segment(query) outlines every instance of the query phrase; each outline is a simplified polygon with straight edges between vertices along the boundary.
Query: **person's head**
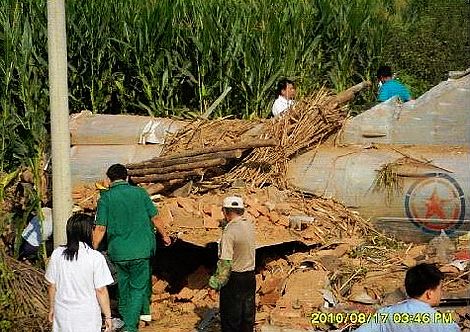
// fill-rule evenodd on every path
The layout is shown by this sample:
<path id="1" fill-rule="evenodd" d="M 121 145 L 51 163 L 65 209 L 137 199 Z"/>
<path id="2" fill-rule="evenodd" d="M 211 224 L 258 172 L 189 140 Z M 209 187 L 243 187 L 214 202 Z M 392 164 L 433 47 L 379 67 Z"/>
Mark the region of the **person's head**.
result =
<path id="1" fill-rule="evenodd" d="M 287 99 L 290 100 L 294 99 L 296 94 L 296 90 L 295 83 L 291 80 L 285 78 L 285 79 L 280 80 L 278 83 L 277 90 L 277 94 L 278 96 L 282 96 Z"/>
<path id="2" fill-rule="evenodd" d="M 377 72 L 377 80 L 380 82 L 382 82 L 388 79 L 392 78 L 393 75 L 392 70 L 390 66 L 380 66 Z"/>
<path id="3" fill-rule="evenodd" d="M 442 285 L 443 273 L 433 264 L 422 263 L 410 268 L 407 272 L 405 278 L 405 288 L 408 296 L 422 301 L 434 306 L 438 305 L 441 299 L 442 293 Z"/>
<path id="4" fill-rule="evenodd" d="M 128 175 L 127 170 L 125 166 L 121 164 L 115 164 L 111 166 L 107 170 L 106 174 L 109 179 L 113 182 L 117 180 L 126 180 Z"/>
<path id="5" fill-rule="evenodd" d="M 78 257 L 79 242 L 83 242 L 92 248 L 92 234 L 94 219 L 89 215 L 81 213 L 78 213 L 73 215 L 68 219 L 66 227 L 67 242 L 65 246 L 66 248 L 63 253 L 66 259 L 72 261 Z"/>
<path id="6" fill-rule="evenodd" d="M 230 197 L 226 197 L 223 201 L 222 209 L 224 216 L 227 221 L 230 221 L 236 217 L 244 214 L 244 204 L 242 198 L 235 196 L 228 196 Z"/>

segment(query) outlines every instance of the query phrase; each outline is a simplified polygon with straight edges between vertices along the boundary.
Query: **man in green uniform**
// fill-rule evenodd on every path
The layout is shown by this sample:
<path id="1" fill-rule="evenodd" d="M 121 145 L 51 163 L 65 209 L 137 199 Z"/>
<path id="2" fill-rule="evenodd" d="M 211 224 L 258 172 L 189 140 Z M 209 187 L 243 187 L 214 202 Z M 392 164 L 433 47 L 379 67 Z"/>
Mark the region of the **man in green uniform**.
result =
<path id="1" fill-rule="evenodd" d="M 102 192 L 97 207 L 96 225 L 93 236 L 93 244 L 96 249 L 106 233 L 108 245 L 108 254 L 116 269 L 117 274 L 119 301 L 119 310 L 125 324 L 124 329 L 129 332 L 136 332 L 140 313 L 148 295 L 150 259 L 155 250 L 155 236 L 153 230 L 153 225 L 161 235 L 166 246 L 172 243 L 164 228 L 163 222 L 157 215 L 157 211 L 146 191 L 142 188 L 130 185 L 127 181 L 127 170 L 121 163 L 110 166 L 106 173 L 111 182 L 109 190 Z"/>

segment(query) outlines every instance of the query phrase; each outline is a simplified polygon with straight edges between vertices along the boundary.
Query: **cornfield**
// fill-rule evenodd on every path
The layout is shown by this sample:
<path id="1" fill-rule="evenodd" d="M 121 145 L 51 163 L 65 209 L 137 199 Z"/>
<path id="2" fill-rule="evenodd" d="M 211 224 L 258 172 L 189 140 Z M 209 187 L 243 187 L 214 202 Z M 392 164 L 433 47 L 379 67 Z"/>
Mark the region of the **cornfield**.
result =
<path id="1" fill-rule="evenodd" d="M 324 85 L 339 91 L 368 77 L 378 64 L 387 33 L 396 22 L 402 22 L 409 16 L 408 5 L 412 0 L 302 0 L 289 2 L 277 0 L 158 0 L 88 1 L 68 0 L 66 4 L 67 17 L 68 69 L 71 112 L 77 112 L 86 109 L 96 113 L 127 113 L 162 116 L 196 117 L 202 115 L 219 98 L 220 103 L 213 113 L 214 117 L 231 115 L 237 118 L 265 117 L 269 114 L 276 83 L 280 77 L 286 76 L 297 80 L 302 94 Z M 26 159 L 39 154 L 45 148 L 48 120 L 47 28 L 45 0 L 2 0 L 0 8 L 0 42 L 3 53 L 0 59 L 0 69 L 2 82 L 0 95 L 1 115 L 0 171 L 10 171 Z"/>

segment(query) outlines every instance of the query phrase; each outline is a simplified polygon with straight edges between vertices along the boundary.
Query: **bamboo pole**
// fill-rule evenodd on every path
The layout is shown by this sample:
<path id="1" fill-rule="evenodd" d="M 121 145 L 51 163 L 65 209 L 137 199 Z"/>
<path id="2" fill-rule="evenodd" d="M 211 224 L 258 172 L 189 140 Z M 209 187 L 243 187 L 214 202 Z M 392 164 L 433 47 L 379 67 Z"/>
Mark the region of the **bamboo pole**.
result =
<path id="1" fill-rule="evenodd" d="M 165 167 L 177 164 L 184 164 L 206 160 L 214 159 L 218 158 L 231 159 L 239 159 L 242 155 L 242 150 L 238 150 L 228 151 L 215 152 L 189 157 L 183 157 L 174 159 L 158 161 L 145 161 L 140 163 L 128 164 L 126 166 L 129 171 L 129 175 L 138 175 L 139 173 L 135 171 L 144 168 L 152 168 Z M 156 158 L 152 159 L 156 160 Z"/>
<path id="2" fill-rule="evenodd" d="M 149 162 L 168 160 L 172 160 L 185 157 L 190 157 L 203 154 L 225 151 L 238 150 L 243 150 L 253 148 L 273 146 L 278 145 L 277 140 L 273 139 L 263 139 L 259 140 L 256 140 L 252 142 L 243 142 L 241 143 L 222 146 L 215 146 L 208 148 L 181 152 L 166 156 L 159 157 L 153 158 L 145 162 Z M 130 164 L 126 167 L 132 168 L 139 164 Z"/>
<path id="3" fill-rule="evenodd" d="M 348 102 L 354 99 L 355 95 L 359 92 L 370 87 L 372 85 L 370 81 L 364 81 L 351 87 L 346 90 L 341 92 L 335 97 L 334 96 L 334 101 L 338 103 L 339 104 L 343 104 Z"/>
<path id="4" fill-rule="evenodd" d="M 156 174 L 168 174 L 173 172 L 186 171 L 194 169 L 203 168 L 207 168 L 226 164 L 226 159 L 220 158 L 215 159 L 205 160 L 195 162 L 186 163 L 182 164 L 178 164 L 166 167 L 156 168 L 146 168 L 130 170 L 129 173 L 130 176 L 142 176 Z"/>
<path id="5" fill-rule="evenodd" d="M 140 185 L 147 191 L 147 193 L 151 196 L 168 190 L 173 187 L 180 185 L 184 182 L 184 179 L 172 179 L 172 180 L 154 183 L 150 183 L 146 184 L 144 183 Z"/>
<path id="6" fill-rule="evenodd" d="M 131 177 L 135 184 L 136 183 L 146 183 L 151 182 L 164 181 L 178 179 L 184 179 L 191 176 L 202 175 L 203 171 L 201 169 L 198 169 L 189 171 L 181 172 L 175 172 L 167 174 L 160 174 L 148 175 L 140 177 Z"/>
<path id="7" fill-rule="evenodd" d="M 71 183 L 70 158 L 70 144 L 68 98 L 67 71 L 67 59 L 64 0 L 47 0 L 47 7 L 48 29 L 48 49 L 49 71 L 50 97 L 51 127 L 52 165 L 53 217 L 53 223 L 54 245 L 56 247 L 66 243 L 66 222 L 70 215 L 72 210 Z"/>

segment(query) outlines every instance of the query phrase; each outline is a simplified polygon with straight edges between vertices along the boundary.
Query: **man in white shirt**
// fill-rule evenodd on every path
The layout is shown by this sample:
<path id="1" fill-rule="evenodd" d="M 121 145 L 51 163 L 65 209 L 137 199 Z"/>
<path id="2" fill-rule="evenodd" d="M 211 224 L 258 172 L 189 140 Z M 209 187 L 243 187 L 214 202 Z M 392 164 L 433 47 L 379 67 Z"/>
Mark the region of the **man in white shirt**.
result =
<path id="1" fill-rule="evenodd" d="M 281 114 L 287 110 L 294 105 L 294 101 L 296 90 L 295 84 L 292 80 L 286 79 L 282 79 L 278 84 L 277 89 L 277 93 L 278 97 L 275 101 L 272 108 L 272 112 L 275 117 L 279 116 Z"/>

